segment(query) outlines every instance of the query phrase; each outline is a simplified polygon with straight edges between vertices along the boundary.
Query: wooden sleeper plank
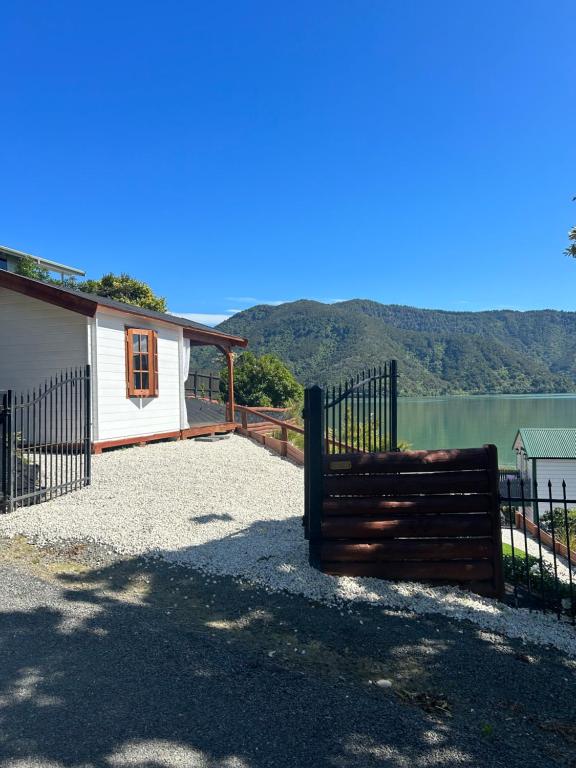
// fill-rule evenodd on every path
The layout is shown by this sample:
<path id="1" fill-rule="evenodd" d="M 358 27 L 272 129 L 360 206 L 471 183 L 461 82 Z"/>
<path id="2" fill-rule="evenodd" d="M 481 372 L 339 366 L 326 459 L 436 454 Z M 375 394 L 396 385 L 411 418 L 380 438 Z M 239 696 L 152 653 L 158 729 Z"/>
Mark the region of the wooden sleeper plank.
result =
<path id="1" fill-rule="evenodd" d="M 493 564 L 487 560 L 472 562 L 379 562 L 375 563 L 363 562 L 337 562 L 321 561 L 321 570 L 326 573 L 340 576 L 373 577 L 395 580 L 455 581 L 460 582 L 474 581 L 479 582 L 491 580 L 493 576 Z"/>
<path id="2" fill-rule="evenodd" d="M 373 516 L 380 515 L 384 518 L 396 515 L 400 517 L 407 515 L 435 514 L 474 513 L 484 512 L 488 514 L 491 504 L 491 497 L 487 494 L 469 495 L 454 495 L 420 496 L 399 498 L 377 497 L 335 497 L 323 499 L 323 513 L 327 516 Z"/>
<path id="3" fill-rule="evenodd" d="M 401 496 L 423 494 L 480 493 L 488 493 L 490 489 L 488 473 L 484 471 L 464 471 L 458 473 L 442 472 L 427 474 L 397 475 L 371 475 L 361 476 L 329 475 L 324 477 L 324 493 L 328 496 L 367 496 L 384 495 Z"/>
<path id="4" fill-rule="evenodd" d="M 320 548 L 320 556 L 323 561 L 337 562 L 347 562 L 414 561 L 421 560 L 434 561 L 457 560 L 483 560 L 491 557 L 491 537 L 471 539 L 394 540 L 375 543 L 359 543 L 324 541 Z"/>
<path id="5" fill-rule="evenodd" d="M 352 517 L 332 518 L 322 520 L 321 528 L 323 537 L 327 539 L 348 539 L 409 538 L 479 536 L 490 536 L 492 528 L 491 520 L 488 515 L 480 514 L 455 514 L 449 516 L 439 515 L 417 516 L 395 519 L 360 519 Z"/>
<path id="6" fill-rule="evenodd" d="M 328 455 L 324 457 L 324 470 L 326 474 L 402 473 L 475 470 L 486 469 L 488 465 L 489 453 L 486 446 L 481 448 L 463 449 L 450 449 L 430 451 L 411 451 L 380 453 L 348 453 Z"/>

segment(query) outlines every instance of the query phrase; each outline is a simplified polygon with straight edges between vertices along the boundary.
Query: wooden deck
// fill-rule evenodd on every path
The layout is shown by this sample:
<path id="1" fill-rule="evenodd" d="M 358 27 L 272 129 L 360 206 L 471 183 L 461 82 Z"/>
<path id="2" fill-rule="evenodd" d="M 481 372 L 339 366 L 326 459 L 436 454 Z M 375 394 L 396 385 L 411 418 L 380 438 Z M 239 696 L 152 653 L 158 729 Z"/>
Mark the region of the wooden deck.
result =
<path id="1" fill-rule="evenodd" d="M 226 404 L 205 398 L 190 396 L 185 398 L 189 428 L 192 429 L 201 427 L 217 425 L 228 421 Z"/>
<path id="2" fill-rule="evenodd" d="M 227 413 L 227 408 L 225 404 L 200 398 L 186 397 L 186 403 L 188 422 L 188 428 L 167 432 L 97 442 L 92 445 L 92 453 L 99 454 L 105 450 L 120 447 L 139 445 L 168 440 L 177 440 L 209 435 L 233 432 L 238 428 L 238 424 L 228 420 Z"/>

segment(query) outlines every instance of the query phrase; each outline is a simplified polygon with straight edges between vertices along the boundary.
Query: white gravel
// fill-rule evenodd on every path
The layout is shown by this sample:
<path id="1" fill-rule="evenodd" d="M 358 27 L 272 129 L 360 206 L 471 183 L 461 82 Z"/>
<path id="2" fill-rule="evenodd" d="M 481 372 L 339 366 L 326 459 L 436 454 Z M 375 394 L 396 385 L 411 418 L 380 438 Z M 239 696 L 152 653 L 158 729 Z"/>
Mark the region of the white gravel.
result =
<path id="1" fill-rule="evenodd" d="M 172 562 L 191 566 L 207 573 L 239 577 L 276 591 L 283 590 L 347 609 L 355 600 L 423 614 L 438 613 L 458 620 L 467 619 L 482 627 L 510 637 L 554 646 L 576 657 L 576 631 L 552 616 L 509 607 L 455 588 L 434 588 L 412 583 L 397 583 L 367 578 L 335 578 L 310 568 L 307 561 L 307 547 L 301 523 L 303 507 L 303 470 L 244 438 L 236 436 L 216 443 L 186 441 L 113 451 L 93 458 L 93 486 L 59 499 L 0 517 L 0 535 L 22 534 L 42 544 L 60 540 L 89 540 L 104 544 L 121 554 L 160 556 Z"/>

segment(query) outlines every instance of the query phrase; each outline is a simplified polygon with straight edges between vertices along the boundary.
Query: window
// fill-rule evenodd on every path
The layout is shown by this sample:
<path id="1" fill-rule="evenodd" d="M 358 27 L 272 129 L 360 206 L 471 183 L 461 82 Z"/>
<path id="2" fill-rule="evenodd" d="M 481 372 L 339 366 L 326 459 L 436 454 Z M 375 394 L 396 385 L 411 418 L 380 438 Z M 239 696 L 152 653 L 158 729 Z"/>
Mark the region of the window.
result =
<path id="1" fill-rule="evenodd" d="M 7 259 L 1 256 L 0 257 L 0 270 L 7 270 L 8 268 Z"/>
<path id="2" fill-rule="evenodd" d="M 157 337 L 156 331 L 144 329 L 126 328 L 126 363 L 127 397 L 133 398 L 158 397 Z"/>

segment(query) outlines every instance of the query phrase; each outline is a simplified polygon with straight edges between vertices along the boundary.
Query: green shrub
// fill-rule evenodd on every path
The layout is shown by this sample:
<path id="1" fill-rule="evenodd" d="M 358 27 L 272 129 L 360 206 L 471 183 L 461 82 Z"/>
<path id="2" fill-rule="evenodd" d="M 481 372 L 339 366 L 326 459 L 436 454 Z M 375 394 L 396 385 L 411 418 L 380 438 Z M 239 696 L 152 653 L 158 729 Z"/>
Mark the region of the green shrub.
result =
<path id="1" fill-rule="evenodd" d="M 569 582 L 556 581 L 553 565 L 544 559 L 541 566 L 539 558 L 529 554 L 517 547 L 512 548 L 509 544 L 502 543 L 504 579 L 509 584 L 523 586 L 530 589 L 533 593 L 547 599 L 556 596 L 560 599 L 571 598 Z"/>
<path id="2" fill-rule="evenodd" d="M 572 549 L 576 549 L 576 509 L 565 509 L 561 507 L 556 507 L 551 511 L 540 514 L 540 526 L 547 532 L 554 535 L 555 540 L 559 541 L 566 546 L 570 545 Z"/>
<path id="3" fill-rule="evenodd" d="M 285 407 L 296 401 L 300 401 L 303 396 L 303 388 L 283 362 L 277 356 L 266 354 L 259 357 L 251 352 L 245 352 L 239 356 L 235 364 L 234 381 L 234 389 L 236 402 L 240 405 L 270 407 Z M 221 381 L 220 386 L 223 397 L 227 399 L 229 383 L 228 371 L 225 367 L 220 373 Z"/>

